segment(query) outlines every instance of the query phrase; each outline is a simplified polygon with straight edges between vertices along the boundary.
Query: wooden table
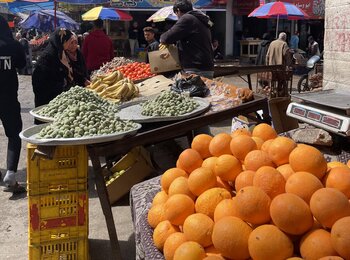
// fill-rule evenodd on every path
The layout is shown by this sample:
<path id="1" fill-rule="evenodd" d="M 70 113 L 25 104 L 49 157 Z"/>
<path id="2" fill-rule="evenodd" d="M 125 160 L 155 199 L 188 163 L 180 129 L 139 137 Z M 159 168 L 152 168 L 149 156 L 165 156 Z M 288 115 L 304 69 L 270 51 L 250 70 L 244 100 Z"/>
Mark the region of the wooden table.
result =
<path id="1" fill-rule="evenodd" d="M 252 74 L 264 72 L 271 72 L 279 70 L 281 70 L 285 67 L 282 65 L 240 65 L 233 62 L 229 63 L 216 63 L 214 66 L 214 77 L 226 76 L 231 75 L 235 75 L 240 76 L 243 80 L 247 82 L 250 90 L 252 90 L 251 75 Z M 247 76 L 247 80 L 241 77 L 243 76 Z"/>
<path id="2" fill-rule="evenodd" d="M 258 53 L 258 47 L 261 42 L 261 40 L 240 40 L 240 56 L 243 57 L 252 58 L 256 58 Z"/>
<path id="3" fill-rule="evenodd" d="M 88 152 L 92 162 L 94 171 L 97 191 L 106 222 L 110 240 L 112 252 L 116 259 L 121 259 L 121 256 L 116 229 L 103 175 L 103 170 L 100 157 L 111 158 L 124 154 L 136 146 L 153 144 L 185 135 L 191 138 L 192 130 L 196 129 L 240 115 L 244 115 L 258 122 L 262 122 L 271 123 L 271 119 L 269 115 L 268 101 L 266 97 L 255 95 L 254 100 L 232 108 L 217 112 L 213 112 L 200 115 L 185 120 L 159 123 L 143 124 L 142 129 L 134 136 L 111 142 L 91 145 L 87 146 Z M 260 110 L 263 110 L 263 118 L 252 118 L 249 114 L 253 113 Z"/>

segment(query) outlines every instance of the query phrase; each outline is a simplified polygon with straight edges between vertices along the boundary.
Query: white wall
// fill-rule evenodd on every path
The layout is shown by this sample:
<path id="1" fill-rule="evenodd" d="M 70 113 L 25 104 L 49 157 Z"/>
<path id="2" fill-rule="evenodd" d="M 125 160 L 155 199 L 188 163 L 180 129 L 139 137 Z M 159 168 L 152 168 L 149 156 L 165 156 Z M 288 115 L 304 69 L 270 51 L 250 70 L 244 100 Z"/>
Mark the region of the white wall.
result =
<path id="1" fill-rule="evenodd" d="M 234 21 L 232 11 L 232 5 L 233 1 L 232 0 L 230 1 L 231 0 L 227 1 L 226 10 L 226 25 L 225 44 L 225 55 L 233 55 L 233 41 Z"/>
<path id="2" fill-rule="evenodd" d="M 327 0 L 325 8 L 325 26 L 324 49 L 324 76 L 323 87 L 324 89 L 335 88 L 346 88 L 350 91 L 350 15 L 349 17 L 350 9 L 350 2 L 342 0 Z"/>

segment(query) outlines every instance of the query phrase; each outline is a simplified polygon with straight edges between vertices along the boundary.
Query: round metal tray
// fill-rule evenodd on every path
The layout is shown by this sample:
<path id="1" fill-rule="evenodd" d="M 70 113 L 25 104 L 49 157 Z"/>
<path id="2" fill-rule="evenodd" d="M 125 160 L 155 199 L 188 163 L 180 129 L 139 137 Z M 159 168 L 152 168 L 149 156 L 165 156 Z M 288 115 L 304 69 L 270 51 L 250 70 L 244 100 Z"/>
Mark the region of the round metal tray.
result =
<path id="1" fill-rule="evenodd" d="M 30 114 L 35 118 L 43 122 L 53 122 L 54 120 L 54 118 L 53 117 L 49 117 L 43 116 L 38 114 L 37 112 L 46 106 L 48 105 L 41 105 L 43 106 L 39 106 L 29 111 Z"/>
<path id="2" fill-rule="evenodd" d="M 38 139 L 37 136 L 40 131 L 50 123 L 45 124 L 32 126 L 24 130 L 19 134 L 21 139 L 30 143 L 40 145 L 54 146 L 59 145 L 78 145 L 91 144 L 100 143 L 118 140 L 128 136 L 134 136 L 137 132 L 142 126 L 138 123 L 136 128 L 132 130 L 124 132 L 119 132 L 112 134 L 96 136 L 90 136 L 78 138 L 64 138 L 42 139 Z"/>
<path id="3" fill-rule="evenodd" d="M 171 121 L 180 120 L 192 117 L 200 114 L 204 112 L 209 108 L 210 104 L 210 102 L 205 99 L 197 97 L 192 98 L 199 104 L 199 107 L 198 107 L 194 110 L 188 113 L 178 116 L 152 116 L 154 117 L 145 116 L 141 114 L 142 110 L 141 104 L 137 104 L 122 108 L 121 109 L 119 113 L 117 113 L 117 116 L 121 118 L 119 119 L 126 120 L 130 120 L 141 123 L 158 122 L 167 121 Z"/>

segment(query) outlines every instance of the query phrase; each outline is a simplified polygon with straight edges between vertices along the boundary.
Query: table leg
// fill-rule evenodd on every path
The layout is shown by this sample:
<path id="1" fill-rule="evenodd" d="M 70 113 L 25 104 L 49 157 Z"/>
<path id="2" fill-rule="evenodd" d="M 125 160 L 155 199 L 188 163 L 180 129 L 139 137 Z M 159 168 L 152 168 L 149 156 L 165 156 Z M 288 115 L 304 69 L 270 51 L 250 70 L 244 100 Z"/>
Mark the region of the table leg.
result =
<path id="1" fill-rule="evenodd" d="M 114 221 L 112 212 L 104 179 L 102 173 L 101 163 L 98 156 L 97 157 L 92 149 L 88 149 L 91 160 L 93 165 L 95 180 L 96 187 L 100 202 L 106 222 L 109 235 L 112 253 L 115 259 L 120 260 L 122 259 L 121 254 L 120 248 Z"/>
<path id="2" fill-rule="evenodd" d="M 270 125 L 271 125 L 271 118 L 269 109 L 268 102 L 267 102 L 262 105 L 263 116 L 262 114 L 263 119 L 262 121 Z"/>
<path id="3" fill-rule="evenodd" d="M 250 74 L 247 74 L 247 78 L 249 89 L 252 90 L 251 76 Z"/>

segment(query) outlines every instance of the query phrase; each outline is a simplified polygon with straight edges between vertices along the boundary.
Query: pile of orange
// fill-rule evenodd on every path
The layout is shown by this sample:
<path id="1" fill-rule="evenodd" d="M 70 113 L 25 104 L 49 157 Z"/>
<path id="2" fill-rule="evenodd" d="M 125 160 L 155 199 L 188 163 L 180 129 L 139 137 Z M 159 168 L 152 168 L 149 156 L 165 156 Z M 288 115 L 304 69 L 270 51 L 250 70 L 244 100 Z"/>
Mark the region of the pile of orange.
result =
<path id="1" fill-rule="evenodd" d="M 316 259 L 350 259 L 350 163 L 332 162 L 327 163 L 322 153 L 311 145 L 297 144 L 290 138 L 279 136 L 273 128 L 266 124 L 259 124 L 251 132 L 247 130 L 238 130 L 230 134 L 222 133 L 213 137 L 203 134 L 196 136 L 190 148 L 185 150 L 180 154 L 175 168 L 168 169 L 161 177 L 161 190 L 155 197 L 148 213 L 149 224 L 154 229 L 153 238 L 155 246 L 163 252 L 166 260 L 201 259 Z"/>

